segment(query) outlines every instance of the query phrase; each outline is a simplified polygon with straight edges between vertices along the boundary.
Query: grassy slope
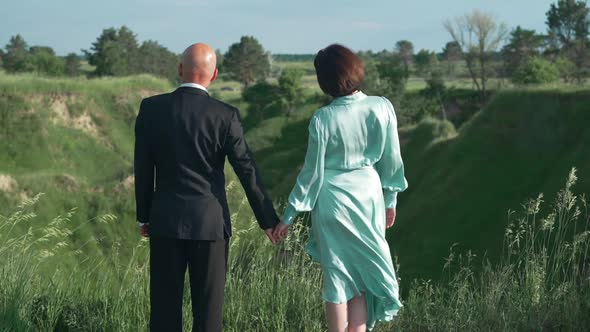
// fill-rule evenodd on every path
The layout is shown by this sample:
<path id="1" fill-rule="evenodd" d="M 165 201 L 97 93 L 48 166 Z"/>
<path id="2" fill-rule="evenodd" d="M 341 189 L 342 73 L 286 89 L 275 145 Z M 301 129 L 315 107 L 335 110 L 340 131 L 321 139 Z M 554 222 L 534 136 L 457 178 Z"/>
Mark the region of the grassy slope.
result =
<path id="1" fill-rule="evenodd" d="M 481 258 L 486 252 L 489 257 L 497 257 L 502 245 L 502 237 L 509 209 L 519 210 L 524 199 L 537 196 L 540 192 L 557 193 L 571 166 L 578 167 L 580 176 L 578 192 L 590 192 L 590 113 L 590 91 L 520 90 L 501 92 L 490 105 L 462 127 L 457 136 L 451 126 L 431 119 L 415 127 L 401 129 L 402 147 L 410 189 L 400 196 L 397 225 L 388 232 L 394 254 L 398 256 L 402 278 L 409 280 L 415 277 L 436 278 L 440 273 L 450 246 L 457 242 L 460 249 L 474 249 Z M 320 103 L 307 105 L 294 119 L 274 118 L 264 120 L 246 134 L 254 149 L 261 169 L 276 198 L 284 199 L 289 192 L 303 161 L 309 117 Z M 551 201 L 555 197 L 545 197 Z"/>
<path id="2" fill-rule="evenodd" d="M 406 193 L 400 196 L 399 217 L 395 230 L 390 231 L 390 238 L 401 263 L 401 272 L 407 276 L 436 276 L 441 269 L 450 246 L 457 241 L 462 249 L 476 249 L 478 254 L 496 257 L 501 249 L 503 232 L 507 222 L 507 210 L 521 210 L 522 199 L 535 197 L 540 193 L 554 193 L 563 186 L 563 180 L 572 166 L 579 168 L 578 192 L 590 192 L 590 91 L 541 90 L 519 90 L 502 92 L 481 112 L 463 127 L 455 138 L 432 143 L 424 127 L 403 134 L 406 144 L 403 150 L 410 187 Z M 556 197 L 548 196 L 546 200 L 550 202 Z"/>
<path id="3" fill-rule="evenodd" d="M 36 218 L 16 226 L 8 237 L 25 234 L 31 225 L 36 234 L 47 228 L 38 226 L 50 224 L 53 218 L 75 208 L 75 213 L 64 227 L 76 231 L 68 237 L 69 246 L 61 249 L 64 255 L 59 255 L 59 266 L 75 267 L 82 261 L 112 263 L 112 249 L 117 247 L 119 264 L 125 264 L 140 239 L 134 222 L 135 210 L 133 195 L 133 129 L 136 113 L 142 97 L 169 91 L 173 88 L 168 82 L 145 75 L 122 78 L 86 79 L 67 79 L 43 78 L 32 75 L 6 75 L 0 72 L 0 215 L 9 216 L 23 198 L 30 198 L 41 192 L 45 194 L 35 206 Z M 228 199 L 233 212 L 239 211 L 240 221 L 252 226 L 250 208 L 243 208 L 244 194 L 228 164 Z M 247 122 L 247 109 L 240 99 L 240 86 L 235 82 L 221 80 L 211 87 L 211 94 L 239 107 Z M 114 214 L 118 219 L 107 224 L 99 222 L 101 215 Z M 69 254 L 79 248 L 83 249 L 79 259 Z M 57 239 L 42 244 L 44 248 L 56 245 Z"/>
<path id="4" fill-rule="evenodd" d="M 7 175 L 17 182 L 8 189 L 0 190 L 0 214 L 7 216 L 22 198 L 31 197 L 40 192 L 46 193 L 35 210 L 39 217 L 34 221 L 36 225 L 49 223 L 51 218 L 62 214 L 75 207 L 77 211 L 70 222 L 69 229 L 80 228 L 69 237 L 74 247 L 85 247 L 85 257 L 96 261 L 109 256 L 108 249 L 115 243 L 123 243 L 122 254 L 128 254 L 129 250 L 125 243 L 138 238 L 133 220 L 134 209 L 131 177 L 132 173 L 133 123 L 141 97 L 169 90 L 171 86 L 165 81 L 146 76 L 126 78 L 89 80 L 83 79 L 46 79 L 33 76 L 18 76 L 0 76 L 0 174 Z M 118 218 L 116 222 L 106 225 L 96 222 L 98 217 L 107 213 L 115 214 Z M 22 233 L 31 225 L 25 223 L 17 226 L 15 232 Z M 65 260 L 61 264 L 76 264 L 75 260 Z M 92 219 L 87 227 L 79 227 Z"/>

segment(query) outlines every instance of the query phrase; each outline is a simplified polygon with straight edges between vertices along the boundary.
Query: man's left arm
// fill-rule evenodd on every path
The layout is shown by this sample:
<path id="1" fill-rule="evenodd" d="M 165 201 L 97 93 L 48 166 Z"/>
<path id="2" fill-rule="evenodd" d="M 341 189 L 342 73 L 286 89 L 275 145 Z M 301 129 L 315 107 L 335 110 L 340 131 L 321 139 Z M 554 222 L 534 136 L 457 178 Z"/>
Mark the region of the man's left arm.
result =
<path id="1" fill-rule="evenodd" d="M 155 164 L 152 155 L 148 140 L 148 120 L 146 119 L 145 100 L 142 101 L 135 125 L 135 137 L 134 160 L 136 208 L 137 220 L 140 224 L 144 224 L 142 227 L 142 232 L 145 231 L 145 227 L 149 222 L 149 216 L 154 190 L 154 168 Z"/>
<path id="2" fill-rule="evenodd" d="M 244 189 L 249 202 L 253 210 L 260 227 L 266 231 L 274 228 L 279 222 L 279 218 L 274 208 L 272 201 L 266 191 L 256 165 L 255 160 L 245 141 L 239 111 L 235 110 L 233 113 L 228 132 L 225 141 L 225 147 L 228 159 L 238 177 Z"/>

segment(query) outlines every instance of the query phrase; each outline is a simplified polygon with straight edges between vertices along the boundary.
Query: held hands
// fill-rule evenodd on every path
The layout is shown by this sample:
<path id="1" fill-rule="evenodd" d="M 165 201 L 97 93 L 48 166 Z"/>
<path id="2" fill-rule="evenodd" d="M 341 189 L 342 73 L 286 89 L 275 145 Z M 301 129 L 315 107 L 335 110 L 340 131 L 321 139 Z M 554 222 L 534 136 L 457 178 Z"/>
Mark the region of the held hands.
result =
<path id="1" fill-rule="evenodd" d="M 140 235 L 143 237 L 148 238 L 149 236 L 149 224 L 144 224 L 139 226 L 140 228 Z"/>
<path id="2" fill-rule="evenodd" d="M 271 241 L 273 245 L 278 243 L 279 242 L 275 237 L 273 233 L 274 233 L 274 228 L 267 228 L 269 229 L 265 229 L 264 231 L 269 240 Z"/>
<path id="3" fill-rule="evenodd" d="M 269 228 L 264 230 L 265 233 L 269 239 L 273 244 L 277 244 L 279 243 L 288 235 L 289 225 L 285 224 L 281 222 L 278 224 L 273 228 Z"/>
<path id="4" fill-rule="evenodd" d="M 396 209 L 394 208 L 390 208 L 386 209 L 386 228 L 390 228 L 394 225 L 396 214 Z"/>
<path id="5" fill-rule="evenodd" d="M 275 226 L 273 234 L 275 237 L 281 241 L 288 235 L 288 233 L 290 225 L 285 224 L 282 222 L 281 222 Z"/>

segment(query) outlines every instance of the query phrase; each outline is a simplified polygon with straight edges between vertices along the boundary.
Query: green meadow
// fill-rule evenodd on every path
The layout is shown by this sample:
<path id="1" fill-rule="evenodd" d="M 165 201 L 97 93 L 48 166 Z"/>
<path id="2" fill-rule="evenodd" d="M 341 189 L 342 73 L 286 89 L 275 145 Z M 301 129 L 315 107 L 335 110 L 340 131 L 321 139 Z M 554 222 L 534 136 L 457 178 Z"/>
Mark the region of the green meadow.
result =
<path id="1" fill-rule="evenodd" d="M 550 86 L 519 88 L 497 84 L 490 102 L 481 108 L 468 104 L 470 83 L 460 78 L 449 82 L 467 117 L 453 122 L 427 117 L 418 121 L 400 120 L 400 139 L 410 189 L 400 195 L 396 224 L 387 234 L 399 274 L 404 306 L 395 322 L 379 324 L 376 331 L 518 330 L 569 331 L 586 330 L 590 325 L 590 223 L 585 194 L 590 192 L 590 90 L 584 87 Z M 32 75 L 0 75 L 0 331 L 146 331 L 149 305 L 147 241 L 140 239 L 134 217 L 132 154 L 134 120 L 141 98 L 174 89 L 170 82 L 145 75 L 117 78 L 45 78 Z M 321 275 L 318 267 L 303 252 L 309 221 L 304 215 L 288 239 L 280 246 L 271 246 L 257 227 L 238 181 L 228 166 L 228 190 L 235 232 L 231 243 L 225 314 L 225 331 L 321 331 L 326 329 L 320 291 Z M 272 68 L 295 66 L 307 72 L 303 79 L 305 98 L 289 118 L 277 103 L 265 107 L 261 121 L 241 99 L 241 84 L 222 78 L 211 87 L 211 94 L 241 108 L 248 141 L 280 211 L 302 165 L 306 147 L 308 121 L 315 110 L 328 102 L 317 87 L 310 62 L 277 62 Z M 408 83 L 406 100 L 419 99 L 424 80 L 412 77 Z M 399 119 L 412 119 L 402 101 L 393 100 Z M 190 329 L 190 300 L 186 292 L 185 327 Z"/>

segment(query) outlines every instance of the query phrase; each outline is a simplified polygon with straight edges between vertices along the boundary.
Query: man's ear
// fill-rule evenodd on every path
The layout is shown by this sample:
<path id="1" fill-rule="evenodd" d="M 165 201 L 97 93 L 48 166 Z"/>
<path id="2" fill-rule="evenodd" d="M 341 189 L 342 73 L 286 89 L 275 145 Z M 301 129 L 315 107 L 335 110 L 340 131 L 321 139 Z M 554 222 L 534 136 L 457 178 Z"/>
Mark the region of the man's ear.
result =
<path id="1" fill-rule="evenodd" d="M 181 79 L 183 76 L 183 66 L 181 62 L 178 66 L 178 74 Z"/>
<path id="2" fill-rule="evenodd" d="M 216 68 L 210 81 L 212 82 L 215 81 L 218 75 L 218 69 Z"/>

